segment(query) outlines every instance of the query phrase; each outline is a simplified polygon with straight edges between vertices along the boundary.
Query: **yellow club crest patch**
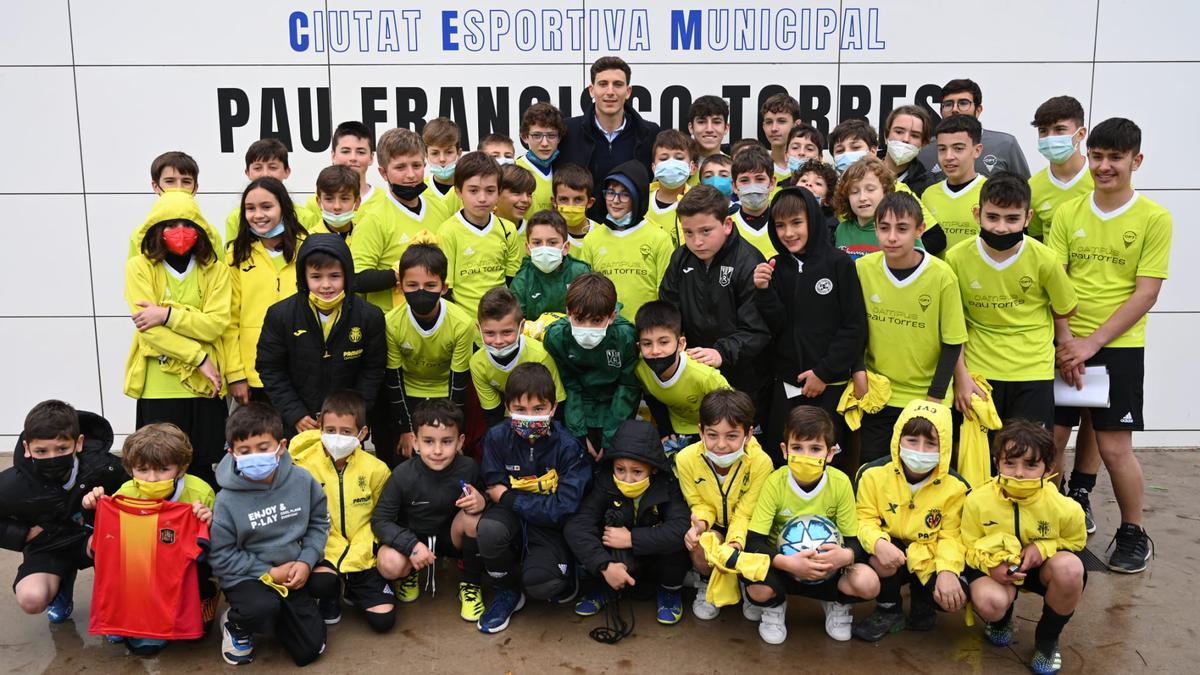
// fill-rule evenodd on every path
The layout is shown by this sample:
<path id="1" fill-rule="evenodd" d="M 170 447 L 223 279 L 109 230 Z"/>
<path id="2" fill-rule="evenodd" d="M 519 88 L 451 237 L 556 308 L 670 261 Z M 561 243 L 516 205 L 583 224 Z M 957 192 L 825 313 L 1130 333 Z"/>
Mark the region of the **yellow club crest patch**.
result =
<path id="1" fill-rule="evenodd" d="M 355 326 L 350 329 L 349 334 L 349 340 L 353 343 L 357 343 L 361 341 L 362 337 L 362 332 L 359 326 Z"/>

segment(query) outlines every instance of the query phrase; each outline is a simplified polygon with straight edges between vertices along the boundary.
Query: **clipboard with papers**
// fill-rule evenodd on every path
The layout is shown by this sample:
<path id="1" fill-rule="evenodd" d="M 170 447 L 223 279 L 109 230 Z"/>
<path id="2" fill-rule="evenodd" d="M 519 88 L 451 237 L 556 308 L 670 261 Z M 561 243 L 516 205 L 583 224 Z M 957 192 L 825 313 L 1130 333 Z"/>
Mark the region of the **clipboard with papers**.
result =
<path id="1" fill-rule="evenodd" d="M 1056 370 L 1053 388 L 1055 405 L 1065 407 L 1108 408 L 1110 404 L 1110 381 L 1107 366 L 1096 366 L 1086 367 L 1083 377 L 1083 388 L 1079 389 L 1066 383 L 1062 378 L 1060 373 Z"/>

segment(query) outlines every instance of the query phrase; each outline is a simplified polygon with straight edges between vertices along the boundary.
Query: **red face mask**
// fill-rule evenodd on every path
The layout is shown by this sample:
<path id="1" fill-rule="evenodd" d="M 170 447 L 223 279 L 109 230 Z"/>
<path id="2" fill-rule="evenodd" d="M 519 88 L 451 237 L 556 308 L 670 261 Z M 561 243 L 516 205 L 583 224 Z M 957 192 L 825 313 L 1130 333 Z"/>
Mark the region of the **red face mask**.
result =
<path id="1" fill-rule="evenodd" d="M 162 235 L 165 246 L 172 253 L 178 255 L 186 255 L 194 246 L 198 237 L 198 233 L 193 227 L 186 225 L 177 225 L 164 229 Z"/>

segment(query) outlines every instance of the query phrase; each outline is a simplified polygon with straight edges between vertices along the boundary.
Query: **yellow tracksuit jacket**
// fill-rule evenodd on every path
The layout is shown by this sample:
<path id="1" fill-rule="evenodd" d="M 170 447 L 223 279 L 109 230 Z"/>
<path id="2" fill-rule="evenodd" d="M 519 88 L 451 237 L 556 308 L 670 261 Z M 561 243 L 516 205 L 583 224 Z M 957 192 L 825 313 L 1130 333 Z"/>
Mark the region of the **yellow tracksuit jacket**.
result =
<path id="1" fill-rule="evenodd" d="M 872 555 L 879 539 L 906 544 L 907 568 L 925 584 L 936 572 L 947 571 L 960 574 L 964 564 L 963 547 L 959 532 L 964 500 L 969 489 L 966 481 L 950 469 L 952 450 L 952 421 L 950 409 L 938 403 L 914 400 L 906 406 L 896 423 L 891 442 L 891 458 L 866 465 L 859 473 L 857 502 L 858 540 L 865 550 Z M 931 421 L 937 430 L 941 448 L 940 461 L 925 483 L 914 493 L 906 476 L 899 452 L 901 429 L 913 417 L 922 417 Z"/>
<path id="2" fill-rule="evenodd" d="M 348 457 L 345 467 L 339 472 L 332 459 L 324 450 L 319 428 L 299 433 L 292 440 L 288 448 L 296 465 L 304 468 L 321 484 L 326 496 L 330 520 L 330 528 L 324 556 L 341 573 L 357 572 L 373 568 L 376 564 L 375 537 L 370 524 L 371 515 L 390 474 L 387 465 L 359 447 Z"/>
<path id="3" fill-rule="evenodd" d="M 262 388 L 263 384 L 255 367 L 258 343 L 267 310 L 271 305 L 296 293 L 298 289 L 295 257 L 304 239 L 298 237 L 293 258 L 277 270 L 271 256 L 260 241 L 253 241 L 248 259 L 237 265 L 233 264 L 233 245 L 227 246 L 226 253 L 232 284 L 231 316 L 227 336 L 231 346 L 225 379 L 232 384 L 245 379 L 251 387 Z"/>
<path id="4" fill-rule="evenodd" d="M 961 535 L 967 564 L 984 573 L 1002 563 L 1013 564 L 1020 562 L 1020 549 L 1031 543 L 1035 544 L 1045 560 L 1060 551 L 1081 551 L 1087 542 L 1084 514 L 1078 503 L 1058 492 L 1048 478 L 1042 489 L 1029 498 L 1017 500 L 1004 493 L 995 477 L 987 482 L 974 488 L 965 501 L 962 514 Z"/>
<path id="5" fill-rule="evenodd" d="M 127 259 L 125 266 L 125 298 L 132 314 L 143 309 L 135 303 L 145 300 L 171 308 L 166 324 L 135 333 L 126 364 L 124 393 L 133 398 L 141 398 L 145 385 L 148 358 L 158 358 L 164 371 L 177 374 L 185 387 L 197 396 L 212 396 L 212 383 L 197 369 L 206 358 L 212 358 L 222 375 L 226 369 L 228 345 L 224 335 L 231 313 L 231 282 L 228 268 L 220 260 L 220 237 L 203 217 L 193 195 L 182 191 L 167 191 L 157 199 L 145 221 L 131 237 L 131 248 L 140 252 Z M 217 257 L 196 270 L 203 302 L 202 308 L 174 304 L 166 297 L 167 281 L 164 266 L 140 254 L 141 243 L 150 229 L 160 222 L 180 219 L 197 224 L 207 237 Z M 220 394 L 226 393 L 223 385 Z"/>
<path id="6" fill-rule="evenodd" d="M 716 474 L 705 458 L 703 441 L 685 447 L 675 456 L 675 471 L 682 491 L 693 516 L 706 522 L 709 526 L 719 526 L 727 528 L 724 543 L 744 546 L 750 521 L 763 485 L 774 468 L 771 460 L 761 448 L 757 440 L 751 437 L 746 445 L 744 456 L 730 468 L 723 485 L 717 481 Z"/>

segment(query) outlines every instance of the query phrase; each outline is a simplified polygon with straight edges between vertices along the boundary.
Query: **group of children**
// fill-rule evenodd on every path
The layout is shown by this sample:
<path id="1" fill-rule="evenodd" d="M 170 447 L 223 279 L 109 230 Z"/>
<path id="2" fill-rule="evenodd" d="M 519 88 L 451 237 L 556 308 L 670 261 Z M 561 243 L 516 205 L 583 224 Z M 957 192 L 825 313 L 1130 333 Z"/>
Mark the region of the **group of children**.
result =
<path id="1" fill-rule="evenodd" d="M 905 105 L 889 115 L 882 160 L 879 135 L 863 120 L 846 120 L 825 137 L 801 121 L 797 102 L 783 93 L 765 100 L 761 112 L 770 150 L 747 138 L 721 153 L 729 112 L 719 96 L 693 102 L 688 131 L 664 130 L 654 140 L 650 165 L 625 161 L 597 182 L 579 165 L 555 163 L 568 126 L 553 105 L 534 103 L 521 118 L 521 158 L 508 137 L 486 136 L 474 152 L 461 153 L 457 126 L 445 117 L 378 137 L 359 122 L 342 123 L 308 205 L 289 198 L 287 149 L 275 139 L 258 140 L 245 155 L 248 184 L 222 238 L 203 218 L 193 196 L 199 168 L 184 152 L 165 153 L 151 167 L 157 202 L 131 239 L 125 290 L 136 332 L 127 365 L 125 391 L 137 400 L 137 426 L 119 461 L 107 454 L 113 435 L 102 419 L 50 400 L 31 411 L 11 469 L 0 475 L 0 545 L 26 553 L 14 587 L 22 610 L 69 617 L 75 571 L 92 564 L 88 513 L 113 493 L 194 503 L 196 516 L 211 525 L 211 582 L 201 586 L 206 621 L 220 620 L 223 659 L 234 665 L 253 660 L 255 634 L 273 634 L 301 666 L 318 658 L 345 601 L 381 633 L 433 580 L 438 556 L 461 559 L 460 615 L 486 633 L 500 632 L 528 599 L 573 604 L 578 615 L 594 615 L 623 596 L 654 595 L 661 624 L 682 620 L 684 586 L 696 587 L 693 614 L 704 621 L 738 601 L 767 643 L 783 643 L 788 594 L 820 599 L 831 638 L 876 640 L 905 627 L 929 631 L 937 614 L 974 606 L 993 645 L 1009 644 L 1017 588 L 1046 596 L 1031 666 L 1042 674 L 1061 667 L 1058 636 L 1079 601 L 1097 453 L 1109 468 L 1123 516 L 1109 567 L 1137 573 L 1149 559 L 1131 431 L 1140 429 L 1145 317 L 1166 275 L 1171 215 L 1132 189 L 1131 174 L 1141 162 L 1139 129 L 1130 120 L 1109 119 L 1087 132 L 1079 102 L 1058 96 L 1039 107 L 1034 120 L 1049 167 L 1029 180 L 1007 172 L 976 174 L 983 130 L 975 116 L 952 104 L 936 127 L 925 109 Z M 1111 406 L 1103 410 L 1055 407 L 1054 376 L 1083 387 L 1085 365 L 1109 368 Z M 803 551 L 780 547 L 798 517 L 826 518 L 842 541 Z M 1085 420 L 1067 499 L 1056 482 L 1068 433 Z M 135 653 L 153 653 L 165 643 L 140 636 L 114 636 Z M 943 94 L 979 96 L 973 82 L 955 80 Z M 872 599 L 875 611 L 853 621 L 850 604 Z M 375 159 L 386 189 L 372 187 L 367 175 Z M 936 144 L 936 174 L 918 155 Z M 911 588 L 908 620 L 899 607 L 904 584 Z M 229 608 L 216 618 L 219 586 Z M 262 517 L 271 502 L 287 517 Z M 602 199 L 603 222 L 587 218 Z"/>

